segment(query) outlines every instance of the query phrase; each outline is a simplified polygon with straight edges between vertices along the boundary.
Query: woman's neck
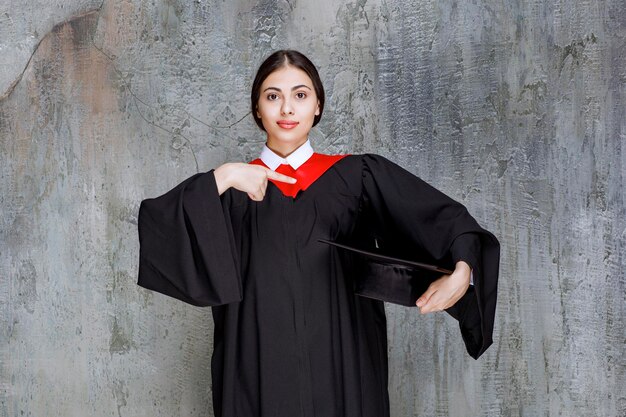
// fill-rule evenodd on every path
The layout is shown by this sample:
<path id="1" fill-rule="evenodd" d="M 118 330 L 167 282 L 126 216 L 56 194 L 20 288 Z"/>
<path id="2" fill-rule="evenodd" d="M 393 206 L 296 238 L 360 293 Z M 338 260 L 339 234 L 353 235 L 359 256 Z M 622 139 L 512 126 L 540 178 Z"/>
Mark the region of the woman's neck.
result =
<path id="1" fill-rule="evenodd" d="M 285 158 L 292 153 L 306 142 L 307 138 L 304 139 L 304 140 L 298 143 L 275 143 L 267 139 L 266 146 L 275 153 L 283 158 Z"/>

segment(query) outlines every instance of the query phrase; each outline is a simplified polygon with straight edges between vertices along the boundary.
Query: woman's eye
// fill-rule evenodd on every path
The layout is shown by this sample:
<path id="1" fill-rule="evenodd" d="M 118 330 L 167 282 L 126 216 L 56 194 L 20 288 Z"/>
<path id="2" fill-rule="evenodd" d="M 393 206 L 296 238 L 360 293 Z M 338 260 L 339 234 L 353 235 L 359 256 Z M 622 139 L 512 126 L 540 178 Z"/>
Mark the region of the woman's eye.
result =
<path id="1" fill-rule="evenodd" d="M 269 94 L 268 94 L 267 98 L 269 99 L 267 100 L 275 100 L 277 97 L 277 95 L 273 93 Z"/>
<path id="2" fill-rule="evenodd" d="M 296 96 L 301 99 L 305 98 L 306 97 L 306 93 L 302 92 L 298 92 L 297 94 L 296 92 Z"/>

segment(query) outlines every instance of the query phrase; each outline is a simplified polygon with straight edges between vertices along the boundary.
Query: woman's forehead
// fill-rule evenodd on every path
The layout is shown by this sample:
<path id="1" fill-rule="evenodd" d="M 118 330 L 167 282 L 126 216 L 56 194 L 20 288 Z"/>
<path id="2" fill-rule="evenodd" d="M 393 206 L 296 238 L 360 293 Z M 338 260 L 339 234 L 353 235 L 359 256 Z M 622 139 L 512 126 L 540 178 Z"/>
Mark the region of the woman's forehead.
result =
<path id="1" fill-rule="evenodd" d="M 262 84 L 263 89 L 271 86 L 276 87 L 286 87 L 290 88 L 297 85 L 306 85 L 312 88 L 312 81 L 305 71 L 293 66 L 287 65 L 289 66 L 284 66 L 270 73 L 265 79 Z"/>

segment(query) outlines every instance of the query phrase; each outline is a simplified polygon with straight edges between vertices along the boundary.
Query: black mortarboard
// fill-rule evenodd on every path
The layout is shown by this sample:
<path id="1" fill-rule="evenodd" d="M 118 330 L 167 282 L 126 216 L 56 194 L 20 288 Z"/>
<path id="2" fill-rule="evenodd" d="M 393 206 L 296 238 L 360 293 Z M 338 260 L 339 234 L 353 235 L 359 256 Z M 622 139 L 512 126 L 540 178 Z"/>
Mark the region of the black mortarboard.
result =
<path id="1" fill-rule="evenodd" d="M 416 307 L 416 301 L 427 289 L 430 284 L 444 274 L 452 274 L 453 271 L 433 265 L 391 256 L 375 249 L 367 250 L 323 239 L 318 239 L 319 242 L 326 243 L 349 251 L 357 257 L 354 266 L 354 290 L 356 294 L 362 296 L 411 307 Z"/>

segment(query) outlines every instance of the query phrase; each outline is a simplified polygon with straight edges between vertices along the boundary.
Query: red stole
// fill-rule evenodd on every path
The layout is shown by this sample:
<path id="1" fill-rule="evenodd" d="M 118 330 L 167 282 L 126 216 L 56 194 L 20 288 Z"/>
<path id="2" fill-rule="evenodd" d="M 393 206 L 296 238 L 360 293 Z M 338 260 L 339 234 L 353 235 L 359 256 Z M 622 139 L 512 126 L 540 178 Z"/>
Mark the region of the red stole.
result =
<path id="1" fill-rule="evenodd" d="M 305 190 L 313 183 L 328 169 L 335 163 L 347 155 L 330 155 L 315 153 L 308 158 L 296 171 L 288 164 L 282 164 L 274 171 L 288 176 L 296 178 L 297 182 L 293 184 L 269 179 L 273 183 L 280 189 L 285 196 L 295 197 L 300 190 Z M 248 163 L 267 167 L 260 158 L 258 158 Z"/>

